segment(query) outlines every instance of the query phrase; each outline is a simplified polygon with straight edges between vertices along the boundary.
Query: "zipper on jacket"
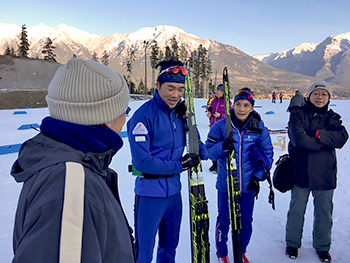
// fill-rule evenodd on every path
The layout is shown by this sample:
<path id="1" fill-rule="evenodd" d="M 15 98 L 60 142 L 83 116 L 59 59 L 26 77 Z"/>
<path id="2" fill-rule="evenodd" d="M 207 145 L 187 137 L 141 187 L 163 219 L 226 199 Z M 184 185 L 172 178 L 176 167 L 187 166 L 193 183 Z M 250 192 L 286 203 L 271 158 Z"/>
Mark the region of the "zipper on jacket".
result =
<path id="1" fill-rule="evenodd" d="M 243 129 L 241 133 L 238 134 L 240 134 L 239 149 L 239 164 L 240 170 L 239 168 L 240 188 L 241 193 L 243 189 L 242 184 L 243 186 L 242 177 L 243 179 L 242 172 L 242 150 L 243 142 L 242 144 L 243 133 Z"/>

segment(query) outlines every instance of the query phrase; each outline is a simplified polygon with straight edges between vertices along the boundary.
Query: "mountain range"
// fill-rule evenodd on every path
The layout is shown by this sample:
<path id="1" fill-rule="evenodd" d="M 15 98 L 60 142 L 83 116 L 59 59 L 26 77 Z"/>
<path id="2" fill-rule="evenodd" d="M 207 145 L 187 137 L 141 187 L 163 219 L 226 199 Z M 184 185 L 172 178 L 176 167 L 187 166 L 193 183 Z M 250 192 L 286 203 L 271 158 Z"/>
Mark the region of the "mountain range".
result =
<path id="1" fill-rule="evenodd" d="M 277 53 L 279 52 L 268 54 L 258 54 L 253 57 L 267 64 L 279 69 L 302 74 L 310 76 L 315 78 L 324 80 L 333 84 L 336 84 L 348 86 L 350 82 L 350 33 L 346 33 L 328 37 L 320 43 L 304 43 L 293 49 Z"/>
<path id="2" fill-rule="evenodd" d="M 189 53 L 194 50 L 201 44 L 208 50 L 208 56 L 212 63 L 212 81 L 218 85 L 222 80 L 222 69 L 227 66 L 229 73 L 231 87 L 237 89 L 246 86 L 250 87 L 261 97 L 265 97 L 273 91 L 283 90 L 286 95 L 293 94 L 295 89 L 307 90 L 308 86 L 317 78 L 329 79 L 330 75 L 313 75 L 308 72 L 293 72 L 289 69 L 280 69 L 274 65 L 270 65 L 267 61 L 269 56 L 251 57 L 235 47 L 212 40 L 201 39 L 174 26 L 145 27 L 131 34 L 122 34 L 116 33 L 110 36 L 101 36 L 89 33 L 64 24 L 52 28 L 43 24 L 27 29 L 28 39 L 30 44 L 29 57 L 34 58 L 44 58 L 41 52 L 47 37 L 51 38 L 55 47 L 54 52 L 59 63 L 64 64 L 74 55 L 83 59 L 91 59 L 95 51 L 100 58 L 105 49 L 109 55 L 109 66 L 122 74 L 126 75 L 127 48 L 134 47 L 136 60 L 133 65 L 133 81 L 137 83 L 145 79 L 145 46 L 144 41 L 150 42 L 155 39 L 162 50 L 174 35 L 179 45 L 184 45 Z M 0 23 L 0 54 L 4 54 L 6 47 L 13 47 L 17 49 L 21 27 L 16 25 Z M 350 88 L 338 80 L 334 94 L 341 93 L 343 97 L 347 95 L 344 91 Z M 147 71 L 148 87 L 153 86 L 152 80 L 152 69 L 147 58 Z M 150 55 L 150 48 L 146 49 L 148 59 Z M 345 74 L 346 64 L 341 71 Z M 315 66 L 315 70 L 321 66 Z M 341 72 L 340 67 L 337 72 Z"/>

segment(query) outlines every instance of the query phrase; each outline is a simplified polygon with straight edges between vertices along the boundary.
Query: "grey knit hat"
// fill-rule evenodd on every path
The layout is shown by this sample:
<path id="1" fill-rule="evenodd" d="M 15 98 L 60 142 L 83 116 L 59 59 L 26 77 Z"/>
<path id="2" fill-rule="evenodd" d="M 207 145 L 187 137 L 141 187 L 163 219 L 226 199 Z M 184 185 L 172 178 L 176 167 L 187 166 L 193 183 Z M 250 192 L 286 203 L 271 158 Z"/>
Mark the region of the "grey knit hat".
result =
<path id="1" fill-rule="evenodd" d="M 225 93 L 225 88 L 223 84 L 219 84 L 217 87 L 217 89 L 224 93 Z"/>
<path id="2" fill-rule="evenodd" d="M 59 68 L 53 78 L 49 86 L 46 98 L 51 117 L 68 122 L 85 125 L 94 125 L 105 124 L 115 120 L 121 116 L 127 108 L 129 103 L 129 90 L 124 77 L 107 66 L 100 63 L 89 60 L 78 59 L 74 58 L 69 60 L 66 65 Z"/>
<path id="3" fill-rule="evenodd" d="M 316 90 L 319 89 L 323 89 L 327 91 L 329 94 L 331 99 L 332 93 L 332 88 L 327 82 L 323 81 L 318 81 L 314 82 L 309 88 L 308 91 L 308 98 L 309 98 L 311 93 Z"/>

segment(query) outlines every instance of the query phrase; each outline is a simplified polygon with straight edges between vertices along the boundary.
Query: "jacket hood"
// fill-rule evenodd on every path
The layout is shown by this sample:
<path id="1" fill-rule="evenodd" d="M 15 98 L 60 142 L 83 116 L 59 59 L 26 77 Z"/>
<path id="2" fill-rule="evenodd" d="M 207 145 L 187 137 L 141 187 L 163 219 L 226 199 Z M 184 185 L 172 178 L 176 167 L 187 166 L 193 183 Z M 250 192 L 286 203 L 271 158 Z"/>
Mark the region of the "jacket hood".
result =
<path id="1" fill-rule="evenodd" d="M 106 176 L 106 170 L 112 159 L 114 153 L 113 150 L 109 150 L 103 153 L 89 153 L 85 154 L 81 151 L 76 150 L 65 144 L 56 141 L 40 133 L 40 134 L 22 144 L 18 157 L 18 158 L 13 165 L 11 170 L 11 174 L 17 182 L 23 182 L 29 179 L 35 173 L 45 168 L 58 163 L 67 162 L 78 162 L 99 174 L 102 176 Z"/>

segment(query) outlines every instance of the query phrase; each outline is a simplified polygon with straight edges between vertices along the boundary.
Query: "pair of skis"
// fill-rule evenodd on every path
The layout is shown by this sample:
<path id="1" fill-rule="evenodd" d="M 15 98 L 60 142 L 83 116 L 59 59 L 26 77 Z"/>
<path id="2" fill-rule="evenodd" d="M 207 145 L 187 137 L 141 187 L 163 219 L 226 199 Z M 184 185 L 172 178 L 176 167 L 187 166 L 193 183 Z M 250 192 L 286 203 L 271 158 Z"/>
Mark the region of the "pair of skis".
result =
<path id="1" fill-rule="evenodd" d="M 188 183 L 189 193 L 190 215 L 191 246 L 192 263 L 210 263 L 209 223 L 208 201 L 205 195 L 205 190 L 201 163 L 200 161 L 199 165 L 188 170 Z M 188 103 L 188 111 L 187 126 L 188 130 L 186 135 L 187 139 L 187 149 L 189 153 L 194 153 L 199 155 L 199 144 L 198 133 L 196 125 L 191 79 L 189 68 L 187 68 L 188 73 L 185 84 L 185 98 Z"/>
<path id="2" fill-rule="evenodd" d="M 240 200 L 241 192 L 238 178 L 237 171 L 236 161 L 234 155 L 234 151 L 231 153 L 227 153 L 227 185 L 229 206 L 230 222 L 232 237 L 232 241 L 234 256 L 234 263 L 242 263 L 242 254 L 241 231 L 241 223 Z M 231 118 L 230 95 L 229 81 L 227 68 L 225 67 L 223 71 L 223 80 L 225 91 L 225 103 L 226 117 L 225 115 L 226 123 L 226 135 L 228 138 L 232 131 Z"/>
<path id="3" fill-rule="evenodd" d="M 205 195 L 205 190 L 201 164 L 200 162 L 199 165 L 188 170 L 188 182 L 189 192 L 190 214 L 191 246 L 192 263 L 210 263 L 209 227 L 209 223 L 208 202 Z M 227 154 L 227 168 L 228 174 L 227 178 L 228 188 L 228 195 L 230 216 L 230 220 L 234 258 L 234 263 L 242 263 L 241 225 L 240 198 L 241 195 L 236 164 L 234 156 L 234 152 Z M 187 136 L 187 147 L 189 153 L 194 153 L 199 155 L 199 142 L 194 109 L 193 97 L 190 73 L 188 68 L 188 73 L 185 84 L 185 97 L 188 102 L 188 112 L 187 125 L 188 129 Z M 223 81 L 225 89 L 226 123 L 226 132 L 228 137 L 232 131 L 231 120 L 231 115 L 229 83 L 227 68 L 225 67 L 223 73 Z"/>

